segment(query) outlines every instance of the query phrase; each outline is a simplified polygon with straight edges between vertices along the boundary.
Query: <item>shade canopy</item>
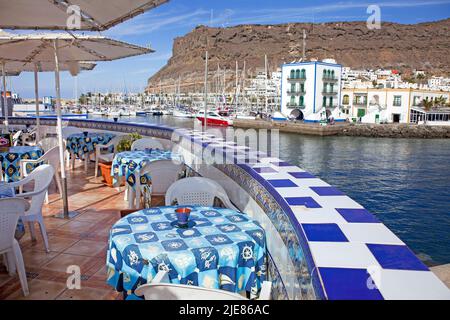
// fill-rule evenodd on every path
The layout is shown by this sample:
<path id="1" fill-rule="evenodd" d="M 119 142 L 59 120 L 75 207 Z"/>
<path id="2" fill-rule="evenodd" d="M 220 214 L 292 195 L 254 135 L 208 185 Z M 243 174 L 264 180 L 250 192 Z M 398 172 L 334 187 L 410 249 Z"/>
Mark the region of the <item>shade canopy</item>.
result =
<path id="1" fill-rule="evenodd" d="M 102 31 L 131 18 L 168 2 L 168 0 L 60 0 L 0 0 L 0 28 L 9 29 L 28 29 L 67 30 L 79 30 Z M 73 5 L 79 6 L 81 19 L 79 28 L 75 28 L 67 22 L 73 12 L 68 11 L 68 7 Z"/>
<path id="2" fill-rule="evenodd" d="M 153 50 L 100 36 L 94 35 L 78 35 L 66 33 L 50 33 L 46 34 L 19 35 L 7 36 L 0 36 L 0 60 L 31 62 L 54 62 L 54 41 L 58 40 L 59 62 L 76 61 L 105 61 L 118 59 L 153 52 Z"/>
<path id="3" fill-rule="evenodd" d="M 17 75 L 21 72 L 35 72 L 33 71 L 42 72 L 52 72 L 56 69 L 54 61 L 50 62 L 38 62 L 34 63 L 32 62 L 25 62 L 13 61 L 11 62 L 5 62 L 5 67 L 6 75 Z M 95 63 L 85 62 L 80 62 L 74 61 L 72 62 L 64 62 L 59 64 L 60 71 L 69 71 L 72 76 L 76 76 L 80 71 L 85 70 L 89 71 L 94 69 L 96 65 Z"/>

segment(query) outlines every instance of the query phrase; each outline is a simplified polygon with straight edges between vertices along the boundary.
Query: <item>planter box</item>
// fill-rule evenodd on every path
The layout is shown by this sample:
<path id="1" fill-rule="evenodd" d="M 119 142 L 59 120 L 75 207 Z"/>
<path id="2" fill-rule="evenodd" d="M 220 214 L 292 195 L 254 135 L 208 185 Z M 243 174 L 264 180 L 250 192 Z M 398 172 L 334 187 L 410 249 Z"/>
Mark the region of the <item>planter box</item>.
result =
<path id="1" fill-rule="evenodd" d="M 111 173 L 112 163 L 110 162 L 108 163 L 99 163 L 100 171 L 101 169 L 101 174 L 103 178 L 103 183 L 109 187 L 113 187 L 113 176 L 112 178 Z"/>

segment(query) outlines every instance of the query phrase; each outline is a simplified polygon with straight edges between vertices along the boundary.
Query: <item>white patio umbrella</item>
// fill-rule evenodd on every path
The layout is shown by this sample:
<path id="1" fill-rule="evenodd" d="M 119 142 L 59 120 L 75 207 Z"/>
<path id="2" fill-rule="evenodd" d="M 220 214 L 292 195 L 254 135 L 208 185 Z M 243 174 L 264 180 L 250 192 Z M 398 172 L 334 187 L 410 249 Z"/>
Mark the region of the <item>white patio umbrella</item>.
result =
<path id="1" fill-rule="evenodd" d="M 72 30 L 79 30 L 102 31 L 110 28 L 133 17 L 166 3 L 169 0 L 0 0 L 0 28 L 9 29 L 23 29 Z M 80 26 L 74 26 L 71 17 L 74 13 L 71 6 L 78 6 L 80 9 L 79 15 L 80 19 Z"/>
<path id="2" fill-rule="evenodd" d="M 106 38 L 102 36 L 94 36 L 51 33 L 53 34 L 19 35 L 0 37 L 0 60 L 31 62 L 50 62 L 54 61 L 55 69 L 56 106 L 57 118 L 57 131 L 60 146 L 63 146 L 62 131 L 61 100 L 60 93 L 60 80 L 59 75 L 60 67 L 60 63 L 69 63 L 73 61 L 106 61 L 148 53 L 153 52 L 153 50 Z M 68 208 L 67 185 L 64 163 L 64 150 L 60 147 L 60 155 L 63 198 L 63 212 L 62 216 L 67 219 L 77 214 L 75 213 L 70 213 Z"/>
<path id="3" fill-rule="evenodd" d="M 40 140 L 40 123 L 39 100 L 38 72 L 47 72 L 56 70 L 54 61 L 50 62 L 30 62 L 8 61 L 2 61 L 2 69 L 3 83 L 6 84 L 5 76 L 12 75 L 16 76 L 23 72 L 34 72 L 35 95 L 36 115 L 36 139 Z M 81 70 L 93 70 L 96 65 L 95 63 L 74 61 L 69 63 L 60 63 L 60 71 L 69 71 L 72 76 L 76 76 Z M 6 111 L 5 122 L 6 131 L 8 131 L 8 115 Z M 5 109 L 7 112 L 7 107 Z"/>

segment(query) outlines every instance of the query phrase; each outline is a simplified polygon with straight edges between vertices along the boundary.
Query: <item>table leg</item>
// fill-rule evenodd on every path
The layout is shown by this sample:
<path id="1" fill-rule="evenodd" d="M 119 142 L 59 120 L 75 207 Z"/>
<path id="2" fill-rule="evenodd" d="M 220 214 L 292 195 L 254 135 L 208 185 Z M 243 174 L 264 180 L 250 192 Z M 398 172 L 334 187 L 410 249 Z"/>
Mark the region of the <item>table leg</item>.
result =
<path id="1" fill-rule="evenodd" d="M 86 174 L 88 170 L 88 169 L 89 153 L 86 153 L 85 156 L 84 167 Z"/>
<path id="2" fill-rule="evenodd" d="M 133 205 L 134 205 L 133 203 L 135 199 L 135 195 L 134 197 L 135 192 L 133 188 L 129 187 L 128 188 L 128 207 L 129 209 L 133 209 Z"/>

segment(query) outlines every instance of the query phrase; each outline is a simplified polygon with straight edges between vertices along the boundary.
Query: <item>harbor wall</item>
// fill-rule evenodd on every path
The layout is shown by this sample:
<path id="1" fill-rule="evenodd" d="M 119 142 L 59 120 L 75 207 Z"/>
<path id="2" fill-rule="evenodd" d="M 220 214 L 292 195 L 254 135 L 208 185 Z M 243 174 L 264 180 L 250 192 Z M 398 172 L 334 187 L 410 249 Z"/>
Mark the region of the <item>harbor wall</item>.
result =
<path id="1" fill-rule="evenodd" d="M 235 119 L 233 125 L 234 127 L 248 129 L 277 129 L 281 132 L 302 134 L 306 135 L 327 136 L 355 136 L 383 138 L 402 138 L 441 139 L 450 138 L 450 125 L 446 126 L 406 124 L 366 124 L 338 123 L 331 125 L 323 126 L 316 123 L 312 124 L 297 122 L 283 122 L 259 120 L 247 120 Z"/>

